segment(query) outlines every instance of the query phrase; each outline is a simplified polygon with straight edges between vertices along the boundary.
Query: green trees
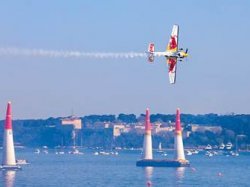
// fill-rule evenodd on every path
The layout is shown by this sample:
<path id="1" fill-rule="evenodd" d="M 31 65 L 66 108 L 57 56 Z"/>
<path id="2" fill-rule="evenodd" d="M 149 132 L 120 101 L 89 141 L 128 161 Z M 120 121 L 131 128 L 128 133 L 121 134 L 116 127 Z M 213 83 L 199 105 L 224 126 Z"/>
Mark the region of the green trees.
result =
<path id="1" fill-rule="evenodd" d="M 184 130 L 191 130 L 189 124 L 197 124 L 201 126 L 205 125 L 212 126 L 221 126 L 223 130 L 219 134 L 215 134 L 209 131 L 191 133 L 190 137 L 184 139 L 185 145 L 190 146 L 205 145 L 209 144 L 214 145 L 219 145 L 220 143 L 235 142 L 237 135 L 244 135 L 244 139 L 239 141 L 245 144 L 250 144 L 250 115 L 243 114 L 235 115 L 225 115 L 209 114 L 201 115 L 181 114 L 181 120 L 184 125 Z M 79 146 L 81 141 L 83 145 L 89 147 L 93 146 L 109 147 L 115 146 L 124 147 L 142 147 L 143 135 L 133 132 L 127 133 L 123 133 L 118 137 L 114 139 L 112 125 L 118 123 L 131 124 L 135 124 L 138 122 L 143 123 L 144 119 L 143 115 L 137 117 L 133 114 L 120 114 L 116 117 L 115 115 L 92 115 L 83 117 L 83 123 L 88 124 L 88 128 L 86 128 L 86 124 L 80 132 L 77 140 L 76 141 Z M 15 143 L 31 147 L 34 147 L 46 145 L 52 147 L 59 145 L 67 146 L 72 145 L 72 136 L 71 138 L 72 127 L 63 127 L 59 124 L 61 123 L 60 118 L 49 118 L 44 120 L 14 120 L 13 123 L 14 135 Z M 173 133 L 160 133 L 152 137 L 155 149 L 161 141 L 163 147 L 171 147 L 173 143 Z M 153 114 L 151 117 L 151 122 L 161 122 L 166 123 L 175 121 L 175 115 Z M 110 128 L 103 128 L 95 127 L 95 124 L 106 123 L 112 124 L 108 127 Z M 0 131 L 0 145 L 2 144 L 3 130 Z M 0 127 L 3 129 L 4 121 L 0 121 Z"/>

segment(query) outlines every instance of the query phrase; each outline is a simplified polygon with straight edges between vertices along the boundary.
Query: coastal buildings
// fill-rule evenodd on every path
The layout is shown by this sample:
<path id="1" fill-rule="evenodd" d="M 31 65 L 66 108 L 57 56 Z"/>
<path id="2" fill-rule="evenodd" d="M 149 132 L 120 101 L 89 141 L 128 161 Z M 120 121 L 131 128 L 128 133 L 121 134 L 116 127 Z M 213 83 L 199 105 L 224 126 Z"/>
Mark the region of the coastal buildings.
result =
<path id="1" fill-rule="evenodd" d="M 80 141 L 80 144 L 82 144 L 82 139 L 81 132 L 80 132 L 82 128 L 82 123 L 81 119 L 77 117 L 72 115 L 73 116 L 71 116 L 64 118 L 61 119 L 61 126 L 64 127 L 70 126 L 73 127 L 72 132 L 71 130 L 72 146 L 75 147 L 76 147 L 77 143 L 78 142 Z M 78 138 L 80 140 L 78 141 L 77 141 Z"/>
<path id="2" fill-rule="evenodd" d="M 73 116 L 71 116 L 64 118 L 61 119 L 61 125 L 64 126 L 70 125 L 73 126 L 74 129 L 82 129 L 82 123 L 81 119 L 77 117 L 72 115 Z"/>

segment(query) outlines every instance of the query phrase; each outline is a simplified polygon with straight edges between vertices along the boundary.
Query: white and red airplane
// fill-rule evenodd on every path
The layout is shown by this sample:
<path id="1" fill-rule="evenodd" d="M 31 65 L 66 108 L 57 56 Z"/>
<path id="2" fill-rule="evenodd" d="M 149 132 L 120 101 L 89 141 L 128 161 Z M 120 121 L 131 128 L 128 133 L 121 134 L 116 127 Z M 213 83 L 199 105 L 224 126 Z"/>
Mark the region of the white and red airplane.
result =
<path id="1" fill-rule="evenodd" d="M 177 63 L 178 59 L 180 61 L 188 56 L 188 49 L 185 50 L 185 52 L 182 48 L 178 49 L 178 37 L 179 27 L 178 25 L 174 25 L 172 31 L 168 45 L 166 51 L 162 52 L 155 52 L 155 48 L 154 43 L 150 43 L 148 47 L 148 51 L 146 52 L 148 56 L 148 60 L 151 64 L 154 60 L 154 57 L 157 56 L 165 56 L 167 61 L 169 73 L 169 79 L 171 84 L 174 84 L 176 80 L 176 75 Z"/>

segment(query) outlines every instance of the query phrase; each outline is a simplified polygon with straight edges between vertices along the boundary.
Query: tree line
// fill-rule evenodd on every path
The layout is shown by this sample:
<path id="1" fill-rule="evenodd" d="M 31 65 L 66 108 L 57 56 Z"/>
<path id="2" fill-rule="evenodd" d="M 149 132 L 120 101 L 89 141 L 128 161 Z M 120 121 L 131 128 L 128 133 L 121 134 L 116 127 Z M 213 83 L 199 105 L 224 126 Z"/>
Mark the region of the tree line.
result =
<path id="1" fill-rule="evenodd" d="M 181 114 L 181 120 L 184 125 L 184 129 L 188 130 L 188 125 L 193 124 L 215 126 L 221 126 L 223 130 L 220 134 L 215 134 L 211 132 L 207 131 L 203 133 L 192 133 L 189 138 L 184 138 L 184 143 L 189 146 L 194 146 L 210 144 L 216 144 L 229 142 L 234 142 L 237 135 L 245 135 L 244 143 L 250 144 L 250 115 L 248 114 L 227 115 L 209 114 L 199 115 L 185 114 Z M 114 138 L 112 133 L 112 129 L 87 129 L 85 124 L 92 125 L 99 122 L 122 123 L 133 125 L 139 122 L 143 122 L 145 115 L 143 114 L 137 116 L 134 114 L 119 114 L 118 116 L 112 115 L 92 115 L 81 117 L 83 124 L 83 128 L 77 134 L 77 144 L 88 147 L 100 147 L 111 148 L 115 146 L 124 147 L 142 147 L 143 135 L 134 132 L 123 134 L 121 136 Z M 26 146 L 33 147 L 46 145 L 52 147 L 62 145 L 68 146 L 72 144 L 72 133 L 73 127 L 70 126 L 66 127 L 61 127 L 61 118 L 50 118 L 44 119 L 13 120 L 14 135 L 15 143 Z M 155 148 L 158 144 L 160 141 L 164 147 L 169 147 L 173 146 L 173 134 L 169 133 L 161 133 L 153 136 L 153 142 Z M 175 122 L 175 114 L 152 114 L 150 117 L 152 123 L 157 122 Z M 3 129 L 4 121 L 2 120 L 0 124 Z M 0 137 L 3 137 L 3 130 L 1 130 L 0 133 Z M 2 138 L 0 138 L 0 144 L 2 144 Z"/>

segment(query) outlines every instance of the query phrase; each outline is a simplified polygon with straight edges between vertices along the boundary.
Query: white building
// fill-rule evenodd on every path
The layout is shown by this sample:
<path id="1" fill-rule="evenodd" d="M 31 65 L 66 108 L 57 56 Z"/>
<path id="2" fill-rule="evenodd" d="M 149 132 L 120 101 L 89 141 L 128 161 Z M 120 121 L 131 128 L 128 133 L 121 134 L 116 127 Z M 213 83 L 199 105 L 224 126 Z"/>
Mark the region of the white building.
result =
<path id="1" fill-rule="evenodd" d="M 73 125 L 74 129 L 81 129 L 82 127 L 82 123 L 81 119 L 75 116 L 69 116 L 71 117 L 64 118 L 61 120 L 61 124 L 62 126 L 67 125 Z"/>

